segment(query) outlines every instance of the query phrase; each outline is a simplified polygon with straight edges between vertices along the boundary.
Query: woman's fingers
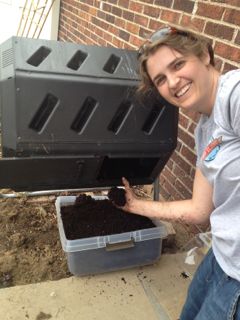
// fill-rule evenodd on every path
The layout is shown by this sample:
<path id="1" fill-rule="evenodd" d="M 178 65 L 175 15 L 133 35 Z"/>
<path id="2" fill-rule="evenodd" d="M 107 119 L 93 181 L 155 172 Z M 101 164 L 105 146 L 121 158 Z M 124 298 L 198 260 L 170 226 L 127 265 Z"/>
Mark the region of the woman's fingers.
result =
<path id="1" fill-rule="evenodd" d="M 134 197 L 134 195 L 131 187 L 127 179 L 123 177 L 122 179 L 125 189 L 125 193 L 126 191 L 125 195 L 127 203 L 129 203 Z"/>
<path id="2" fill-rule="evenodd" d="M 130 185 L 128 181 L 125 177 L 122 177 L 122 181 L 125 188 L 129 189 L 130 187 Z"/>

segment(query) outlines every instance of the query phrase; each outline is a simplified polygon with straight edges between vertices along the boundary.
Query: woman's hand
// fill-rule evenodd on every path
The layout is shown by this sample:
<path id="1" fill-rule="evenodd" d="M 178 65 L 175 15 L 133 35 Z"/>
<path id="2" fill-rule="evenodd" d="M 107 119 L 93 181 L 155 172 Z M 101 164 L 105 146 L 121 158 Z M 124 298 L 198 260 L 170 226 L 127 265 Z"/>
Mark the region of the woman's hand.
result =
<path id="1" fill-rule="evenodd" d="M 134 210 L 134 204 L 137 200 L 136 196 L 135 196 L 133 191 L 127 179 L 123 177 L 122 180 L 122 182 L 125 188 L 125 193 L 126 203 L 121 209 L 125 211 L 132 212 L 133 214 Z"/>

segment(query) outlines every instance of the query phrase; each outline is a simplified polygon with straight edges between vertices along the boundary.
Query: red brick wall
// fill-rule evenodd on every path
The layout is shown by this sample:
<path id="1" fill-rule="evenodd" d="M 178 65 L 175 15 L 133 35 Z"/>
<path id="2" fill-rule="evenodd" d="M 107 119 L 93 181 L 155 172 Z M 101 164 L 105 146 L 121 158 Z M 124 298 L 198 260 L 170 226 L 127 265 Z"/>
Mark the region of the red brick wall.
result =
<path id="1" fill-rule="evenodd" d="M 61 0 L 59 40 L 92 45 L 109 46 L 132 49 L 136 48 L 143 42 L 147 35 L 168 22 L 172 24 L 191 27 L 211 39 L 214 47 L 218 67 L 222 72 L 239 67 L 240 55 L 240 5 L 239 0 L 144 0 L 107 0 L 103 1 L 93 0 Z M 169 199 L 182 199 L 191 196 L 192 185 L 195 169 L 195 158 L 193 132 L 199 117 L 195 114 L 188 114 L 181 112 L 179 122 L 179 135 L 177 148 L 160 177 L 160 192 L 163 197 Z"/>

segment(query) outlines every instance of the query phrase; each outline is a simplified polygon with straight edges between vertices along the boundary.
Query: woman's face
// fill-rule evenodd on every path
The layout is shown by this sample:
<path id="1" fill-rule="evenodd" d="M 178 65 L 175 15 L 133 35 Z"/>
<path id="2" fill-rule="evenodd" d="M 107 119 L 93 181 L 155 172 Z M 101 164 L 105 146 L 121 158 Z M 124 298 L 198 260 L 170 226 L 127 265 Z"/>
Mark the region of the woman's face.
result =
<path id="1" fill-rule="evenodd" d="M 215 101 L 215 88 L 216 90 L 213 68 L 208 68 L 209 62 L 209 56 L 207 55 L 201 60 L 194 55 L 183 56 L 182 54 L 166 46 L 161 46 L 155 53 L 148 58 L 146 66 L 150 77 L 155 86 L 162 97 L 172 104 L 186 110 L 190 110 L 208 114 L 210 114 Z"/>

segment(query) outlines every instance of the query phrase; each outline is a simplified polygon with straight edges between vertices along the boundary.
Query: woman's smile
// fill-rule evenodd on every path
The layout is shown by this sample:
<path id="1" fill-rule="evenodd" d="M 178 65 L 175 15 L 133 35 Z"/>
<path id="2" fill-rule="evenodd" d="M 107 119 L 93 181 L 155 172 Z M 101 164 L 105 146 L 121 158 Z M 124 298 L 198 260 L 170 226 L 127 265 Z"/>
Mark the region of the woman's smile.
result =
<path id="1" fill-rule="evenodd" d="M 201 113 L 210 114 L 214 105 L 218 76 L 219 76 L 218 72 L 209 67 L 209 56 L 207 55 L 201 59 L 193 55 L 184 56 L 175 50 L 163 45 L 148 58 L 147 65 L 148 74 L 161 96 L 167 100 L 170 103 L 186 110 L 196 111 Z"/>
<path id="2" fill-rule="evenodd" d="M 189 83 L 185 85 L 179 90 L 175 93 L 175 97 L 180 98 L 186 94 L 189 90 L 191 86 L 191 83 Z"/>

